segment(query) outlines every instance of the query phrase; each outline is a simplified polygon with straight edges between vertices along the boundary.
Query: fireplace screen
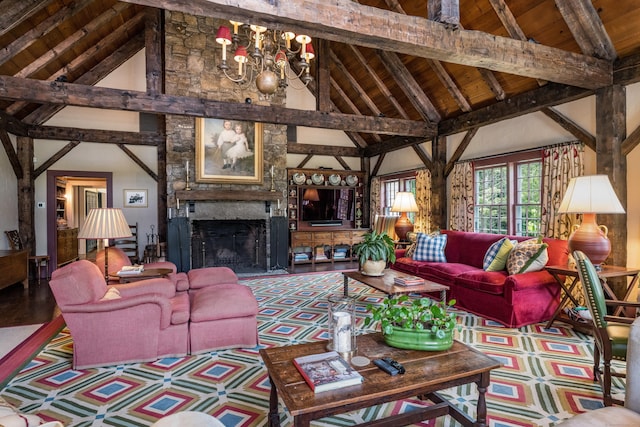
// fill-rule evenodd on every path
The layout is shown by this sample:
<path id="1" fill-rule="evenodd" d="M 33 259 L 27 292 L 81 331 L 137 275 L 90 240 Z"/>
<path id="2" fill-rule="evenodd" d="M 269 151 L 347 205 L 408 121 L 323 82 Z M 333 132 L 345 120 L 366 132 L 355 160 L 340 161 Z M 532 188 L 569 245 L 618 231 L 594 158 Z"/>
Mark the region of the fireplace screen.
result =
<path id="1" fill-rule="evenodd" d="M 251 273 L 264 272 L 267 266 L 266 245 L 266 220 L 193 220 L 192 225 L 191 250 L 192 258 L 192 268 L 223 266 L 229 267 L 237 273 Z"/>

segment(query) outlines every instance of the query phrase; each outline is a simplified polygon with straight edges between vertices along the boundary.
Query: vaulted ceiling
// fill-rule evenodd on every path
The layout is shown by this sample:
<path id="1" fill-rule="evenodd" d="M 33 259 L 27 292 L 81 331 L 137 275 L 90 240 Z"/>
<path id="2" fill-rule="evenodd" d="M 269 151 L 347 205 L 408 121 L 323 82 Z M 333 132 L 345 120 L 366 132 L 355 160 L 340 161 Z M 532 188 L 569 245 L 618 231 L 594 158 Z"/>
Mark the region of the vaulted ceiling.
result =
<path id="1" fill-rule="evenodd" d="M 369 119 L 348 132 L 355 146 L 368 156 L 424 141 L 434 136 L 464 131 L 539 109 L 582 139 L 590 136 L 550 106 L 589 95 L 603 86 L 640 82 L 640 1 L 629 0 L 459 0 L 459 15 L 446 13 L 455 0 L 431 1 L 429 14 L 426 0 L 287 1 L 243 0 L 241 10 L 227 0 L 125 0 L 0 0 L 0 128 L 26 130 L 42 124 L 64 105 L 64 101 L 42 92 L 57 91 L 66 83 L 92 86 L 145 46 L 145 24 L 154 7 L 223 19 L 235 18 L 274 27 L 289 27 L 312 34 L 318 59 L 311 70 L 317 76 L 310 88 L 317 93 L 320 108 L 334 117 L 338 126 L 352 117 Z M 427 130 L 417 136 L 388 128 L 391 119 Z M 19 96 L 10 87 L 35 87 L 39 93 Z M 152 99 L 138 111 L 153 111 L 156 107 Z M 56 84 L 42 87 L 27 78 Z M 437 15 L 441 22 L 434 21 L 429 15 Z M 75 103 L 67 93 L 68 104 Z"/>

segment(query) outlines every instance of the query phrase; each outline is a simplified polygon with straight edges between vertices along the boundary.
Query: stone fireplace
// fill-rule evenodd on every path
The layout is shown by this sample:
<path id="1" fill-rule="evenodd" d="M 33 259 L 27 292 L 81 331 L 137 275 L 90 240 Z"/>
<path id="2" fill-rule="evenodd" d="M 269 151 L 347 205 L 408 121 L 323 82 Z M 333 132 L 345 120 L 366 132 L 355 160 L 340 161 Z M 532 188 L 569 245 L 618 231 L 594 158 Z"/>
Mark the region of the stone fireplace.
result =
<path id="1" fill-rule="evenodd" d="M 211 267 L 217 267 L 222 266 L 232 268 L 237 274 L 254 273 L 261 273 L 267 270 L 267 235 L 266 231 L 267 225 L 265 220 L 195 220 L 191 222 L 191 260 L 192 268 Z"/>

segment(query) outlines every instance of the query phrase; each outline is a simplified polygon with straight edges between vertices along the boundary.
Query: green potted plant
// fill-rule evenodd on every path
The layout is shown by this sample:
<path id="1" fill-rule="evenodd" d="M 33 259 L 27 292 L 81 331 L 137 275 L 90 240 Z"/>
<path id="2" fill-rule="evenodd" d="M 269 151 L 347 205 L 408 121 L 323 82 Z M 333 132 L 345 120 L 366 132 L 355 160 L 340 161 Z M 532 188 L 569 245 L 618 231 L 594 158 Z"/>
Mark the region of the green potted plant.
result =
<path id="1" fill-rule="evenodd" d="M 457 301 L 452 300 L 448 302 L 436 301 L 429 298 L 415 298 L 408 302 L 409 296 L 403 295 L 397 298 L 391 297 L 386 298 L 382 305 L 374 306 L 370 304 L 366 307 L 371 313 L 370 317 L 365 318 L 364 325 L 368 326 L 375 322 L 380 322 L 383 335 L 386 343 L 393 347 L 407 349 L 437 351 L 449 349 L 452 345 L 455 330 L 461 328 L 456 319 L 456 313 L 449 310 Z"/>
<path id="2" fill-rule="evenodd" d="M 354 253 L 358 258 L 362 274 L 373 276 L 381 276 L 388 262 L 395 262 L 396 258 L 395 253 L 395 246 L 393 240 L 385 233 L 379 233 L 372 231 L 363 235 L 363 241 L 354 246 Z"/>

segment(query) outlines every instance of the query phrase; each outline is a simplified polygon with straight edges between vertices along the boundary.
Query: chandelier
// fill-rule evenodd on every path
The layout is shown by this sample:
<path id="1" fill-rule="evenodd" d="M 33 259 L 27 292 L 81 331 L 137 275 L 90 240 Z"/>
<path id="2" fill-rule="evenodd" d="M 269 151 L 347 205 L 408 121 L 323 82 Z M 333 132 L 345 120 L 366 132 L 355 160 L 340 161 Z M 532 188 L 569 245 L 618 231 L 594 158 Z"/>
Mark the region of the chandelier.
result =
<path id="1" fill-rule="evenodd" d="M 257 89 L 263 94 L 269 96 L 273 94 L 280 88 L 286 88 L 291 81 L 292 87 L 296 88 L 292 81 L 299 80 L 302 84 L 299 88 L 306 87 L 313 79 L 309 72 L 310 62 L 315 56 L 310 37 L 303 34 L 296 34 L 288 31 L 272 30 L 262 26 L 246 24 L 235 21 L 229 21 L 233 28 L 233 32 L 225 25 L 220 26 L 216 34 L 216 42 L 222 46 L 222 59 L 219 68 L 229 80 L 241 84 L 249 84 L 254 78 Z M 237 67 L 230 67 L 227 63 L 227 47 L 232 45 L 233 60 L 237 63 Z M 291 64 L 297 59 L 298 74 L 291 69 Z"/>

